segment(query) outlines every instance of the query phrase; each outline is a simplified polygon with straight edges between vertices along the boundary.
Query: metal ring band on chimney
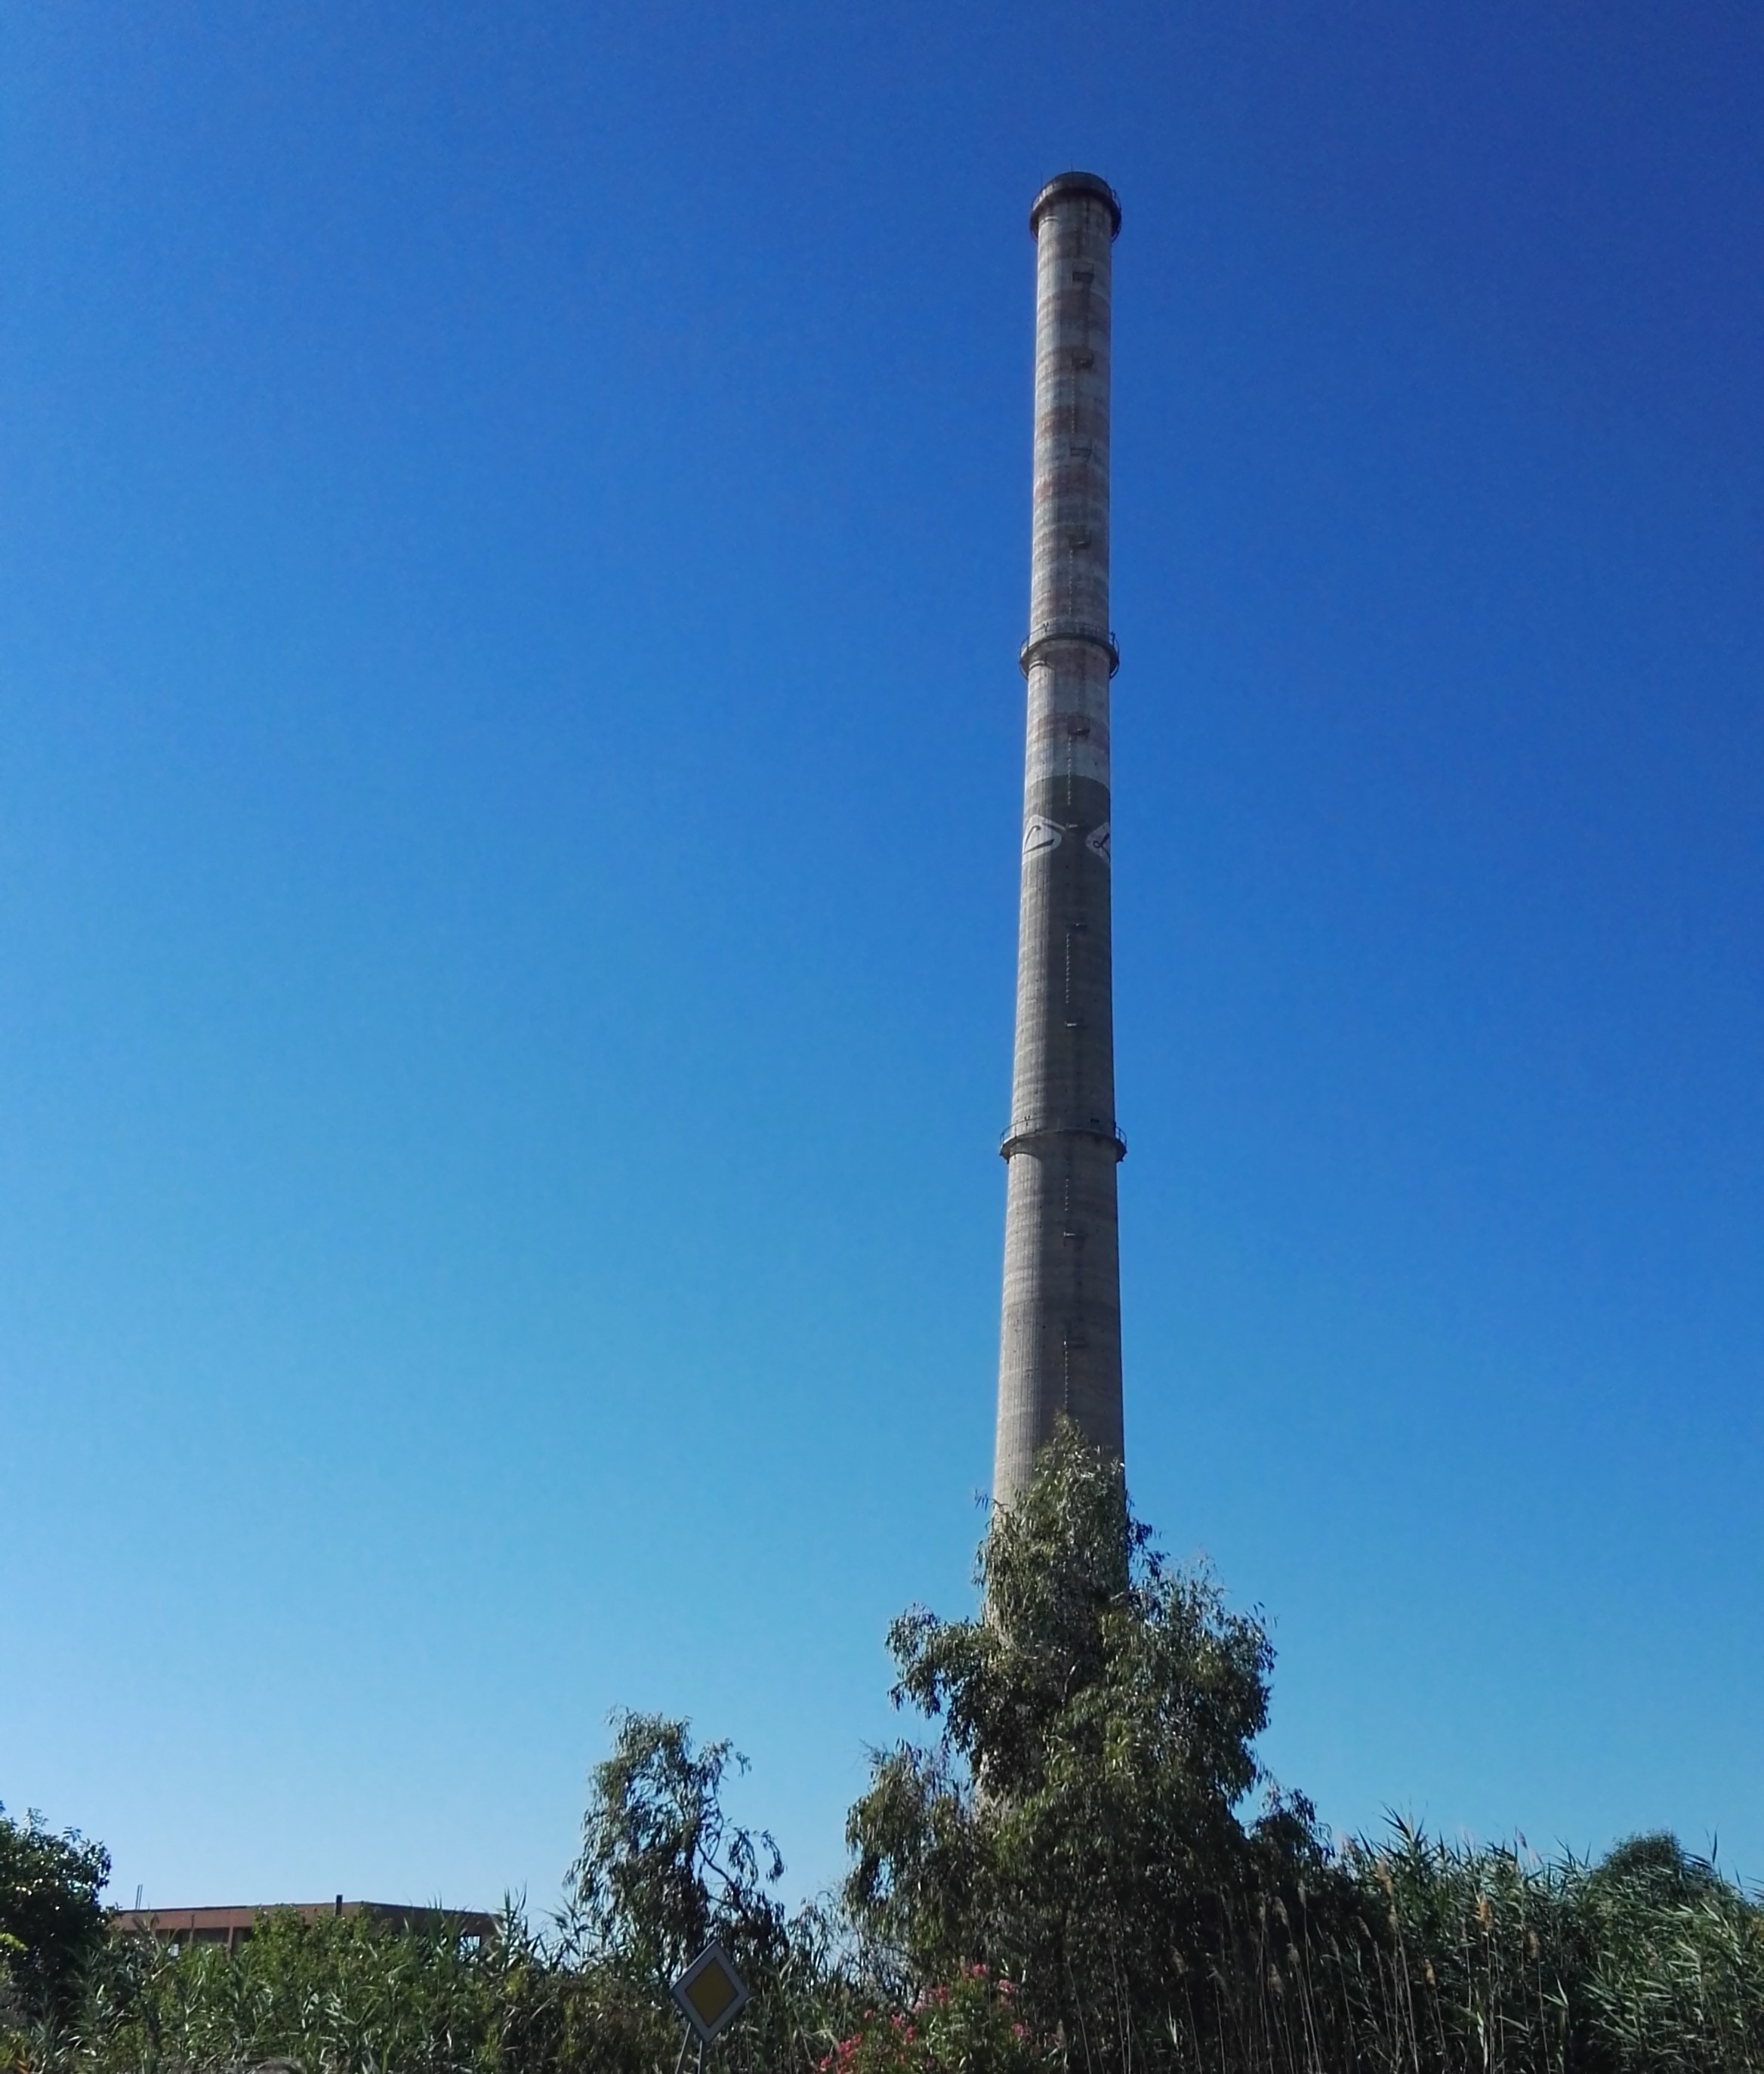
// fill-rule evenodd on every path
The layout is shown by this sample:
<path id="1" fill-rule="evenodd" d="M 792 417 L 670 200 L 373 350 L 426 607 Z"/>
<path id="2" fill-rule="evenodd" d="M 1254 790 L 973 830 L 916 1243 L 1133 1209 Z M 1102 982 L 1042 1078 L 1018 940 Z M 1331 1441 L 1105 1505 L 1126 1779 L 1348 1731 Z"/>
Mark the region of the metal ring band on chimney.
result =
<path id="1" fill-rule="evenodd" d="M 1117 643 L 1111 631 L 1077 621 L 1058 619 L 1040 622 L 1032 627 L 1019 651 L 1019 667 L 1026 677 L 1041 648 L 1060 641 L 1077 642 L 1100 648 L 1109 658 L 1110 678 L 1118 671 L 1120 659 Z"/>
<path id="2" fill-rule="evenodd" d="M 1014 1126 L 1001 1136 L 999 1155 L 1008 1161 L 1018 1148 L 1060 1136 L 1082 1136 L 1113 1145 L 1117 1163 L 1126 1156 L 1126 1144 L 1117 1123 L 1093 1118 L 1081 1123 L 1063 1121 L 1028 1124 L 1020 1128 Z"/>

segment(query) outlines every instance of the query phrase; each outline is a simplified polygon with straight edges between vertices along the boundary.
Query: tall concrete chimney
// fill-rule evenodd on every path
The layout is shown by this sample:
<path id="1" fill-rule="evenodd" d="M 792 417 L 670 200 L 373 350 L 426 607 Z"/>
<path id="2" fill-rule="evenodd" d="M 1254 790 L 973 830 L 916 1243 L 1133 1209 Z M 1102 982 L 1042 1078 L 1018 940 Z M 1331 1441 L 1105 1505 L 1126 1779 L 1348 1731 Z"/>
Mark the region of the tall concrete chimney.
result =
<path id="1" fill-rule="evenodd" d="M 1114 192 L 1097 175 L 1073 171 L 1054 178 L 1035 196 L 1029 221 L 1038 246 L 1031 622 L 1019 658 L 1028 690 L 1014 1082 L 1010 1124 L 1001 1146 L 1009 1171 L 994 1498 L 1007 1506 L 1031 1476 L 1035 1456 L 1064 1411 L 1090 1440 L 1120 1456 L 1123 1442 L 1116 1167 L 1126 1151 L 1114 1118 L 1110 892 L 1109 684 L 1119 660 L 1109 617 L 1111 250 L 1122 216 Z"/>

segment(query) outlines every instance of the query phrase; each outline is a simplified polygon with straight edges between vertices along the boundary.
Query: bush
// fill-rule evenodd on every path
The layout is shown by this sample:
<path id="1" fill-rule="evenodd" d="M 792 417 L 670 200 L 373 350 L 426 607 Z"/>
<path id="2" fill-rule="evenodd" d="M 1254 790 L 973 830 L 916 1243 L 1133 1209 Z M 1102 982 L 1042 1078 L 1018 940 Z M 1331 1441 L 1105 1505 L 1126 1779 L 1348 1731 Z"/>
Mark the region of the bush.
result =
<path id="1" fill-rule="evenodd" d="M 907 2012 L 866 2010 L 858 2027 L 820 2062 L 818 2074 L 1049 2074 L 1060 2057 L 1056 2051 L 1034 2035 L 1017 2009 L 1014 1984 L 976 1965 L 959 1973 L 951 1983 L 927 1989 Z"/>
<path id="2" fill-rule="evenodd" d="M 119 1939 L 95 1977 L 80 2022 L 53 2064 L 108 2074 L 232 2068 L 284 2060 L 306 2071 L 403 2069 L 404 2074 L 444 2074 L 503 2067 L 535 2000 L 527 1946 L 518 1922 L 505 1923 L 505 1940 L 487 1948 L 444 1922 L 403 1928 L 362 1914 L 308 1920 L 291 1910 L 260 1915 L 253 1934 L 234 1948 L 197 1944 L 176 1948 L 142 1932 Z"/>
<path id="3" fill-rule="evenodd" d="M 0 1808 L 0 2023 L 6 2022 L 9 2004 L 12 2025 L 56 2023 L 68 2019 L 78 2002 L 87 1968 L 105 1940 L 106 1916 L 100 1898 L 109 1877 L 110 1860 L 101 1845 L 85 1841 L 76 1830 L 53 1833 L 34 1810 L 19 1824 Z"/>

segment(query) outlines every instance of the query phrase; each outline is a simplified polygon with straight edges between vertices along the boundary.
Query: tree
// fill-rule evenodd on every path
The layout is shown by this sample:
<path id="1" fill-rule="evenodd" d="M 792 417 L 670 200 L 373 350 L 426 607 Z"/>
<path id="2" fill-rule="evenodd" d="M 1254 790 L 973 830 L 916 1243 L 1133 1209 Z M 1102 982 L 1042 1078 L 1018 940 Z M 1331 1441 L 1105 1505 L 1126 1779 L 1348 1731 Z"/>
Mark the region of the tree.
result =
<path id="1" fill-rule="evenodd" d="M 721 1807 L 722 1780 L 731 1766 L 745 1771 L 747 1760 L 725 1740 L 695 1747 L 688 1722 L 626 1712 L 615 1717 L 613 1753 L 593 1768 L 592 1799 L 585 1816 L 583 1848 L 570 1873 L 580 1925 L 591 1949 L 664 1986 L 713 1935 L 743 1951 L 769 1948 L 782 1932 L 784 1911 L 768 1889 L 782 1878 L 784 1865 L 770 1833 L 755 1833 L 729 1820 Z"/>
<path id="2" fill-rule="evenodd" d="M 21 2014 L 32 2022 L 64 2021 L 76 2004 L 86 1967 L 106 1937 L 107 1916 L 99 1898 L 110 1875 L 110 1857 L 102 1845 L 84 1839 L 77 1831 L 52 1832 L 34 1810 L 20 1824 L 0 1808 L 0 2000 L 9 1993 Z"/>
<path id="3" fill-rule="evenodd" d="M 894 1699 L 938 1726 L 931 1745 L 903 1741 L 875 1758 L 870 1788 L 850 1812 L 846 1898 L 872 1966 L 908 1992 L 980 1963 L 1016 1979 L 1031 2022 L 1064 2038 L 1075 2061 L 1130 2063 L 1165 2033 L 1186 1973 L 1215 1955 L 1249 1888 L 1323 1869 L 1309 1803 L 1273 1794 L 1262 1819 L 1246 1828 L 1238 1812 L 1254 1789 L 1269 1783 L 1252 1747 L 1266 1719 L 1272 1647 L 1258 1618 L 1229 1610 L 1210 1576 L 1168 1567 L 1128 1507 L 1121 1468 L 1063 1422 L 1016 1503 L 994 1514 L 976 1564 L 985 1613 L 953 1622 L 916 1608 L 896 1620 L 888 1638 L 899 1675 Z"/>
<path id="4" fill-rule="evenodd" d="M 676 2021 L 665 2002 L 667 1984 L 713 1936 L 724 1944 L 750 1992 L 750 2002 L 718 2053 L 742 2068 L 809 2069 L 832 2044 L 843 2011 L 825 1920 L 813 1907 L 788 1916 L 774 1891 L 785 1869 L 774 1837 L 733 1822 L 721 1806 L 722 1784 L 731 1766 L 745 1772 L 748 1761 L 725 1740 L 696 1746 L 686 1722 L 651 1714 L 615 1715 L 613 1752 L 594 1768 L 580 1853 L 570 1869 L 573 1910 L 565 1931 L 587 1978 L 622 1981 L 672 2027 Z M 605 2028 L 609 2010 L 604 2006 L 595 2019 Z"/>

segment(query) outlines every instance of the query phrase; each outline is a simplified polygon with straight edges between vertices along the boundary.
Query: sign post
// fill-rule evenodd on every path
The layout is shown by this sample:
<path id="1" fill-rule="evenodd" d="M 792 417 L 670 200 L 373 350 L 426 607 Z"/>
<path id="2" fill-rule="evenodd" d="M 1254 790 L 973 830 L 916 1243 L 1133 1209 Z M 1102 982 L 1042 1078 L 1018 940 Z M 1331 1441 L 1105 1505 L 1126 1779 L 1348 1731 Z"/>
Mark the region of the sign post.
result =
<path id="1" fill-rule="evenodd" d="M 743 2008 L 749 1993 L 724 1948 L 714 1940 L 692 1960 L 671 1985 L 670 1993 L 688 2024 L 675 2074 L 680 2074 L 688 2046 L 696 2035 L 699 2074 L 702 2074 L 705 2047 L 724 2031 Z"/>

